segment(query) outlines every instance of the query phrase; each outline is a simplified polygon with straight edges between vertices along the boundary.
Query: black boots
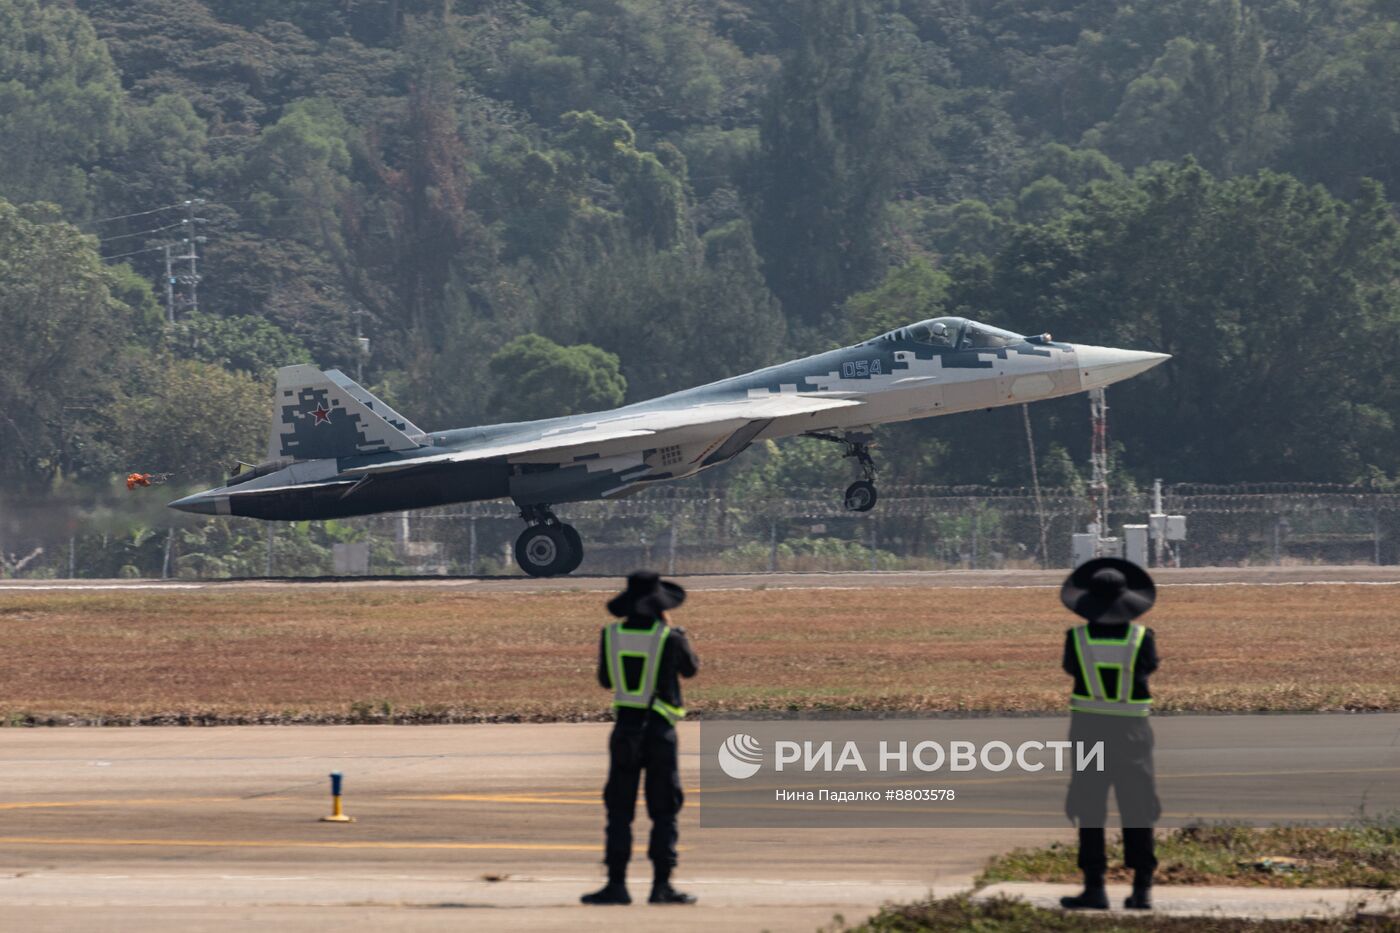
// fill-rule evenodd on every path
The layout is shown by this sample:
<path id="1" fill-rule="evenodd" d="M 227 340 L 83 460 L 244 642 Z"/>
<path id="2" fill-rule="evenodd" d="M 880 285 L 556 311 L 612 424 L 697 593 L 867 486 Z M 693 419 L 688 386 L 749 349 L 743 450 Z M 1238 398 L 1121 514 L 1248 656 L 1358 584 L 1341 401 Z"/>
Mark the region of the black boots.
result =
<path id="1" fill-rule="evenodd" d="M 668 882 L 653 885 L 649 899 L 649 904 L 693 904 L 697 902 L 697 898 L 687 893 L 681 892 L 672 887 Z"/>
<path id="2" fill-rule="evenodd" d="M 583 895 L 579 900 L 586 905 L 628 905 L 632 903 L 630 895 L 624 882 L 620 881 L 610 880 L 606 886 L 599 890 L 590 894 Z"/>
<path id="3" fill-rule="evenodd" d="M 1145 875 L 1140 872 L 1135 874 L 1132 893 L 1124 902 L 1124 908 L 1134 910 L 1152 910 L 1151 894 L 1152 878 L 1150 874 Z"/>
<path id="4" fill-rule="evenodd" d="M 696 903 L 697 898 L 692 895 L 674 889 L 670 883 L 671 868 L 667 866 L 656 866 L 654 872 L 653 886 L 648 900 L 649 904 L 675 904 L 686 905 Z"/>
<path id="5" fill-rule="evenodd" d="M 1102 874 L 1090 875 L 1086 873 L 1084 890 L 1080 895 L 1062 897 L 1060 901 L 1062 908 L 1073 910 L 1106 910 L 1110 907 L 1104 885 L 1104 878 Z"/>
<path id="6" fill-rule="evenodd" d="M 606 886 L 599 890 L 581 897 L 581 903 L 588 905 L 630 905 L 632 901 L 625 882 L 625 876 L 612 874 Z M 695 896 L 679 891 L 672 887 L 669 880 L 670 871 L 656 872 L 648 902 L 652 904 L 694 904 L 698 900 Z"/>
<path id="7" fill-rule="evenodd" d="M 1109 904 L 1102 875 L 1086 875 L 1084 891 L 1080 894 L 1072 897 L 1062 897 L 1060 903 L 1063 908 L 1071 910 L 1108 910 Z M 1130 910 L 1152 910 L 1151 894 L 1152 880 L 1151 875 L 1138 872 L 1135 877 L 1131 895 L 1125 898 L 1123 907 Z"/>

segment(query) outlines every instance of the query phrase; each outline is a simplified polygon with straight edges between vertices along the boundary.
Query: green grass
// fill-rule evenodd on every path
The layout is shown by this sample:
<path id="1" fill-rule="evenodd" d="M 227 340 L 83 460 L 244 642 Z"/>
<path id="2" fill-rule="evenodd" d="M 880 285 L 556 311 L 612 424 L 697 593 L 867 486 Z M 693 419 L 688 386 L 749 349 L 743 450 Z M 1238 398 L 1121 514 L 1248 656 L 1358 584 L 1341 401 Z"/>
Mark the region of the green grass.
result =
<path id="1" fill-rule="evenodd" d="M 965 896 L 928 900 L 907 905 L 889 906 L 855 928 L 837 925 L 834 929 L 859 933 L 1032 933 L 1138 933 L 1145 930 L 1154 933 L 1340 933 L 1360 929 L 1392 929 L 1389 918 L 1374 920 L 1375 926 L 1359 926 L 1355 916 L 1307 920 L 1253 920 L 1213 917 L 1169 917 L 1151 914 L 1140 917 L 1072 913 L 1035 908 L 1019 900 L 1000 898 L 977 903 Z"/>
<path id="2" fill-rule="evenodd" d="M 1158 832 L 1158 884 L 1210 884 L 1282 887 L 1347 887 L 1385 889 L 1400 889 L 1400 815 L 1387 819 L 1365 820 L 1341 827 L 1287 827 L 1255 828 L 1233 825 L 1213 825 Z M 1057 843 L 1041 848 L 1015 850 L 993 858 L 979 880 L 979 884 L 1013 881 L 1077 882 L 1076 846 Z M 1110 881 L 1129 881 L 1130 875 L 1122 866 L 1122 848 L 1110 830 Z M 1279 858 L 1297 860 L 1295 864 L 1264 861 Z"/>

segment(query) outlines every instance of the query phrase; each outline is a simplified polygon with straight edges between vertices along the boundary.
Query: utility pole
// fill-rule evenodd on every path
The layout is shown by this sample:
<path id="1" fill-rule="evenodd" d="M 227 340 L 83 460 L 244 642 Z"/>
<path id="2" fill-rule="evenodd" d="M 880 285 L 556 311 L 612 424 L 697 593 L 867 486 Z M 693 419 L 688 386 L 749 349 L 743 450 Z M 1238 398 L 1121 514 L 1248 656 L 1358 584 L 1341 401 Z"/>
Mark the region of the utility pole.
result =
<path id="1" fill-rule="evenodd" d="M 1090 390 L 1092 433 L 1091 456 L 1091 489 L 1094 497 L 1096 532 L 1100 540 L 1107 537 L 1109 510 L 1109 472 L 1107 430 L 1107 407 L 1105 390 L 1101 387 Z"/>
<path id="2" fill-rule="evenodd" d="M 1164 510 L 1162 482 L 1161 478 L 1155 478 L 1153 488 L 1153 497 L 1152 512 L 1150 516 L 1150 529 L 1153 539 L 1153 566 L 1158 567 L 1166 566 L 1167 541 L 1166 532 L 1166 516 Z"/>
<path id="3" fill-rule="evenodd" d="M 474 576 L 477 572 L 478 549 L 477 530 L 477 517 L 473 514 L 469 519 L 469 541 L 468 574 Z"/>
<path id="4" fill-rule="evenodd" d="M 174 273 L 172 251 L 173 243 L 164 243 L 163 249 L 165 268 L 165 298 L 168 323 L 173 325 L 175 320 L 174 303 L 174 287 L 176 280 Z"/>
<path id="5" fill-rule="evenodd" d="M 204 237 L 197 235 L 197 224 L 205 222 L 205 218 L 196 217 L 196 206 L 206 203 L 202 198 L 186 199 L 184 203 L 187 215 L 183 223 L 189 233 L 185 240 L 188 245 L 188 251 L 186 255 L 176 258 L 189 261 L 188 272 L 180 279 L 189 286 L 189 305 L 191 313 L 198 313 L 198 285 L 199 281 L 197 244 L 206 241 Z"/>
<path id="6" fill-rule="evenodd" d="M 362 335 L 362 327 L 363 309 L 356 309 L 354 313 L 356 325 L 356 381 L 363 382 L 363 367 L 370 354 L 370 339 Z"/>
<path id="7" fill-rule="evenodd" d="M 1022 404 L 1023 421 L 1027 440 L 1040 540 L 1039 559 L 1041 567 L 1048 567 L 1048 549 L 1047 532 L 1040 483 L 1039 482 L 1037 460 L 1028 404 Z"/>

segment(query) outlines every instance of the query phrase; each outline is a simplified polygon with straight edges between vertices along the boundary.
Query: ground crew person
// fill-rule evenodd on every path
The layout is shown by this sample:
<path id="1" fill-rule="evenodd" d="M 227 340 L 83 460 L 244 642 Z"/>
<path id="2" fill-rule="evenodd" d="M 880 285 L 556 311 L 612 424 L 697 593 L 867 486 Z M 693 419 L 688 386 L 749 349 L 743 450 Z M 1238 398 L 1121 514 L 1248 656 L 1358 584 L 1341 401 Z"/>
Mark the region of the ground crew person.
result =
<path id="1" fill-rule="evenodd" d="M 1159 667 L 1153 631 L 1132 621 L 1152 608 L 1156 589 L 1146 570 L 1119 558 L 1101 558 L 1085 562 L 1070 575 L 1060 593 L 1065 606 L 1088 621 L 1067 631 L 1061 666 L 1072 678 L 1070 742 L 1104 743 L 1104 769 L 1073 772 L 1065 806 L 1066 815 L 1079 826 L 1078 865 L 1084 876 L 1083 893 L 1060 899 L 1067 909 L 1107 909 L 1105 839 L 1108 791 L 1113 786 L 1121 816 L 1126 866 L 1134 870 L 1132 894 L 1123 902 L 1126 909 L 1151 909 L 1150 893 L 1155 865 L 1153 826 L 1162 813 L 1155 786 L 1152 752 L 1154 740 L 1148 717 L 1151 701 L 1147 678 Z"/>
<path id="2" fill-rule="evenodd" d="M 625 877 L 632 850 L 632 825 L 641 773 L 645 771 L 645 796 L 652 827 L 648 852 L 654 872 L 649 904 L 693 904 L 697 899 L 670 886 L 670 876 L 677 862 L 677 818 L 684 799 L 678 769 L 676 722 L 685 715 L 679 678 L 695 676 L 699 664 L 683 629 L 669 625 L 668 611 L 682 605 L 686 592 L 678 585 L 646 570 L 629 575 L 626 590 L 607 604 L 610 614 L 623 620 L 604 627 L 600 639 L 598 679 L 603 687 L 612 690 L 615 724 L 609 743 L 610 771 L 603 793 L 606 815 L 605 861 L 608 871 L 608 885 L 581 898 L 582 903 L 597 905 L 631 904 Z"/>

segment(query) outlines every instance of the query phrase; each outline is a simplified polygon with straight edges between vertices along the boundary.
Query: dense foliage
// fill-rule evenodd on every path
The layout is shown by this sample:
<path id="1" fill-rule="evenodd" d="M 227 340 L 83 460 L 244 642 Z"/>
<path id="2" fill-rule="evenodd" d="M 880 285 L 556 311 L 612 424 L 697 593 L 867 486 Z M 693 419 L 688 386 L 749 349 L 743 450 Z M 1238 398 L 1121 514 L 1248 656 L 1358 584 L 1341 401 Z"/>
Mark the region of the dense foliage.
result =
<path id="1" fill-rule="evenodd" d="M 356 372 L 426 428 L 547 416 L 643 398 L 868 335 L 905 320 L 959 312 L 1027 333 L 1172 352 L 1175 360 L 1111 393 L 1122 467 L 1140 479 L 1386 481 L 1400 471 L 1395 358 L 1400 330 L 1400 239 L 1390 198 L 1400 189 L 1400 28 L 1395 0 L 1123 0 L 1116 2 L 897 0 L 517 0 L 500 4 L 457 0 L 67 0 L 0 0 L 0 464 L 8 490 L 106 484 L 129 468 L 171 472 L 192 485 L 260 452 L 271 368 L 307 360 Z M 889 429 L 886 473 L 901 481 L 1023 483 L 1029 478 L 1019 411 L 1005 409 Z M 788 456 L 763 451 L 709 481 L 778 488 L 800 481 L 844 482 L 834 450 L 797 445 Z M 1089 439 L 1081 398 L 1036 406 L 1037 441 L 1051 478 L 1070 483 Z M 180 281 L 168 324 L 163 243 L 184 256 L 191 236 L 201 256 L 197 314 Z"/>

